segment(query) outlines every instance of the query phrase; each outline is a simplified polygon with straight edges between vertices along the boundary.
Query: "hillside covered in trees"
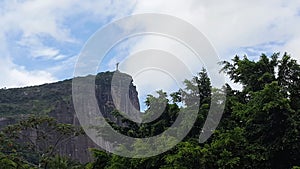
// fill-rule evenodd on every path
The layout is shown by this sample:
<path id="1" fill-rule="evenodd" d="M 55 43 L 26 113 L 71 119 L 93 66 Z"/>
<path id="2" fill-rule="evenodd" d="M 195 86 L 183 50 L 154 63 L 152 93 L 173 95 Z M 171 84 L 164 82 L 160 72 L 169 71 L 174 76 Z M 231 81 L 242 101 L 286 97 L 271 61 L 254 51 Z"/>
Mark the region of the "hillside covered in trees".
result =
<path id="1" fill-rule="evenodd" d="M 221 90 L 212 87 L 207 73 L 204 68 L 193 78 L 184 82 L 186 87 L 177 92 L 168 94 L 163 91 L 158 91 L 158 97 L 149 95 L 145 102 L 149 109 L 144 113 L 151 115 L 156 113 L 150 110 L 150 102 L 167 104 L 161 116 L 152 122 L 139 125 L 125 118 L 116 110 L 111 111 L 110 124 L 121 133 L 133 137 L 147 137 L 156 135 L 164 131 L 171 126 L 178 116 L 180 109 L 188 109 L 190 105 L 187 98 L 193 94 L 200 97 L 197 119 L 192 129 L 182 141 L 170 150 L 162 154 L 147 158 L 127 158 L 108 153 L 102 150 L 94 148 L 89 150 L 95 158 L 87 163 L 80 163 L 64 156 L 54 153 L 55 146 L 42 144 L 20 142 L 20 132 L 28 130 L 37 130 L 41 127 L 50 129 L 57 134 L 57 143 L 73 137 L 77 137 L 84 134 L 79 127 L 71 124 L 58 123 L 57 119 L 46 116 L 52 106 L 43 106 L 50 104 L 36 96 L 40 106 L 37 110 L 43 112 L 43 116 L 31 116 L 16 123 L 2 128 L 0 134 L 0 168 L 27 168 L 58 168 L 117 169 L 141 168 L 154 169 L 213 169 L 217 168 L 226 169 L 240 168 L 245 169 L 283 169 L 300 168 L 300 146 L 300 65 L 287 54 L 281 55 L 276 53 L 271 56 L 261 55 L 259 59 L 254 61 L 246 57 L 235 56 L 231 61 L 224 61 L 220 63 L 223 67 L 221 71 L 228 75 L 233 82 L 241 84 L 243 89 L 239 90 L 232 89 L 227 83 Z M 211 105 L 211 97 L 215 92 L 226 91 L 226 103 L 224 112 L 220 123 L 209 139 L 203 143 L 198 142 L 200 133 Z M 8 111 L 0 113 L 14 115 L 16 112 L 10 112 L 9 106 L 16 106 L 18 110 L 37 111 L 30 106 L 16 100 L 11 103 L 0 103 L 1 110 Z M 130 145 L 138 153 L 142 152 L 146 153 L 150 149 L 139 142 Z M 126 125 L 116 125 L 113 116 Z M 46 140 L 47 135 L 40 134 L 42 140 Z M 50 99 L 56 100 L 57 95 L 54 94 Z M 179 106 L 183 104 L 187 105 L 185 107 Z M 10 89 L 17 91 L 21 89 Z M 47 107 L 46 110 L 40 107 Z"/>

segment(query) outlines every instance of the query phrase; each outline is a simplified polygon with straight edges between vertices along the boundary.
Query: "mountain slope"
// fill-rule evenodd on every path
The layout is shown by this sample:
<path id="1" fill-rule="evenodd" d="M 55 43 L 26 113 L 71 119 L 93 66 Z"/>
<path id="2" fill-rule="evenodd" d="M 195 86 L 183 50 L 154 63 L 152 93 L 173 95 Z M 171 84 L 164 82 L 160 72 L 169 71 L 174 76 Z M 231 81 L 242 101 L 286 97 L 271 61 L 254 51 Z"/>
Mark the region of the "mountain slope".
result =
<path id="1" fill-rule="evenodd" d="M 72 99 L 72 79 L 70 79 L 54 83 L 22 88 L 6 89 L 0 89 L 0 127 L 10 124 L 12 124 L 21 119 L 27 117 L 32 114 L 39 115 L 48 115 L 55 118 L 61 123 L 72 124 L 76 126 L 80 125 L 75 112 Z M 95 81 L 95 86 L 96 96 L 100 110 L 106 118 L 107 117 L 121 125 L 121 122 L 116 119 L 110 114 L 116 107 L 115 103 L 120 104 L 124 98 L 129 97 L 130 100 L 135 109 L 139 110 L 138 94 L 135 87 L 132 83 L 132 77 L 118 71 L 116 72 L 105 72 L 97 74 Z M 90 155 L 87 148 L 98 147 L 86 136 L 79 136 L 59 146 L 57 153 L 62 155 L 66 155 L 81 162 L 86 162 L 90 160 Z M 121 96 L 113 100 L 111 92 L 114 88 L 111 83 L 113 77 L 115 78 L 117 83 L 123 86 L 127 83 L 129 92 L 128 91 L 129 96 Z M 120 90 L 126 90 L 125 88 Z"/>

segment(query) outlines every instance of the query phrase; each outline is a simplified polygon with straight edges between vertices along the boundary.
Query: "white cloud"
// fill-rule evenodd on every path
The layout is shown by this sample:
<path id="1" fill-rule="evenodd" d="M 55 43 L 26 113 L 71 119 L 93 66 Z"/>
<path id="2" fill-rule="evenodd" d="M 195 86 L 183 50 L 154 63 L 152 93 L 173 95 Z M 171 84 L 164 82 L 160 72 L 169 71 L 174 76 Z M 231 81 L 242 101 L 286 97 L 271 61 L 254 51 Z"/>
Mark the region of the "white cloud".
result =
<path id="1" fill-rule="evenodd" d="M 32 37 L 23 38 L 17 43 L 19 46 L 24 48 L 28 50 L 29 52 L 30 57 L 34 58 L 35 59 L 39 58 L 53 60 L 61 60 L 68 56 L 61 54 L 60 50 L 53 47 L 49 47 L 43 44 L 42 39 L 41 39 L 36 36 L 30 36 Z"/>
<path id="2" fill-rule="evenodd" d="M 176 1 L 168 0 L 164 1 L 154 0 L 152 1 L 138 1 L 134 13 L 153 12 L 158 12 L 173 15 L 178 17 L 184 19 L 194 25 L 207 36 L 210 41 L 214 44 L 217 50 L 221 55 L 234 48 L 257 45 L 272 41 L 288 41 L 293 37 L 300 34 L 299 28 L 300 24 L 300 17 L 299 15 L 300 5 L 299 1 L 295 0 L 286 1 L 282 0 L 268 1 L 261 1 L 257 0 L 253 1 L 238 1 L 232 0 L 219 2 L 215 0 L 209 1 L 200 1 L 196 0 L 186 1 L 180 0 Z M 223 55 L 222 57 L 232 57 Z"/>
<path id="3" fill-rule="evenodd" d="M 1 74 L 0 79 L 0 87 L 5 87 L 10 88 L 14 87 L 27 86 L 37 85 L 45 83 L 54 82 L 56 79 L 49 73 L 45 71 L 28 71 L 23 68 L 25 67 L 21 67 L 14 64 L 8 59 L 2 58 L 0 64 L 0 70 Z"/>
<path id="4" fill-rule="evenodd" d="M 49 68 L 45 69 L 46 71 L 51 73 L 52 74 L 58 75 L 59 77 L 70 78 L 72 77 L 73 70 L 75 66 L 77 59 L 78 56 L 76 55 L 74 56 L 69 57 L 66 59 L 61 61 L 60 64 L 54 66 Z M 61 56 L 56 56 L 59 57 Z M 63 55 L 62 57 L 64 57 Z"/>
<path id="5" fill-rule="evenodd" d="M 299 49 L 300 36 L 296 37 L 295 37 L 287 42 L 281 49 L 281 51 L 287 51 L 289 55 L 290 53 L 292 57 L 296 59 L 297 59 L 298 63 L 300 62 L 300 47 Z"/>
<path id="6" fill-rule="evenodd" d="M 45 48 L 41 49 L 42 48 L 32 51 L 32 54 L 31 52 L 32 57 L 36 58 L 41 57 L 51 58 L 57 56 L 59 54 L 59 50 L 58 50 L 51 48 Z"/>
<path id="7" fill-rule="evenodd" d="M 1 21 L 4 25 L 3 29 L 6 31 L 10 31 L 14 30 L 21 31 L 23 38 L 26 38 L 38 35 L 46 34 L 58 40 L 65 41 L 74 41 L 70 35 L 69 30 L 62 25 L 63 19 L 65 18 L 61 14 L 60 10 L 67 10 L 68 5 L 67 7 L 68 1 L 63 1 L 59 3 L 51 1 L 45 1 L 6 1 L 4 7 L 6 11 L 1 17 Z"/>

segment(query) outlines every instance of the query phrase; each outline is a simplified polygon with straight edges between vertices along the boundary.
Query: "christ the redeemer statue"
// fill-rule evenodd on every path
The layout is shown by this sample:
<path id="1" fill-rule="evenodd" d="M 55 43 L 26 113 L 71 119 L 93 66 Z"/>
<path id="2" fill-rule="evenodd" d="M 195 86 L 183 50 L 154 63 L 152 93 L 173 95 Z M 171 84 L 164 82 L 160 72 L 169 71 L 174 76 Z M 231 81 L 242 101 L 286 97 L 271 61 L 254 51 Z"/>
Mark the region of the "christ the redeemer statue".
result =
<path id="1" fill-rule="evenodd" d="M 116 63 L 116 71 L 119 71 L 119 63 Z"/>

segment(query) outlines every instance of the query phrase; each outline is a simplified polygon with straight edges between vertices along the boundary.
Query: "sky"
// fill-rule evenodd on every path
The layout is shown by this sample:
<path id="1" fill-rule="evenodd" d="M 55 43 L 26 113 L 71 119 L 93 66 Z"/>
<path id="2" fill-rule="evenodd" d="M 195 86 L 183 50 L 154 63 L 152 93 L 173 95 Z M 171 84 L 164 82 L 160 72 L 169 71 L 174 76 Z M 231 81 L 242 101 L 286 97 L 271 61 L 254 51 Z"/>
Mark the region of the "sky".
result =
<path id="1" fill-rule="evenodd" d="M 63 0 L 59 1 L 47 0 L 0 0 L 0 88 L 10 88 L 37 85 L 72 78 L 77 59 L 85 44 L 95 32 L 108 24 L 121 18 L 135 14 L 152 13 L 166 14 L 177 17 L 191 24 L 204 34 L 213 46 L 220 60 L 229 60 L 235 55 L 247 55 L 251 59 L 257 59 L 261 53 L 271 54 L 275 52 L 288 52 L 295 59 L 300 60 L 300 0 L 255 0 L 251 1 L 229 0 L 225 1 L 209 0 L 163 0 L 140 0 L 136 1 L 130 0 L 88 0 L 84 1 L 76 0 Z M 179 59 L 189 66 L 194 74 L 202 65 L 195 65 L 194 61 L 188 58 L 189 54 L 171 39 L 161 36 L 148 35 L 143 37 L 134 37 L 115 46 L 105 58 L 99 67 L 99 71 L 114 70 L 116 62 L 120 62 L 120 70 L 133 76 L 141 96 L 160 88 L 174 89 L 174 77 L 172 80 L 172 71 L 163 73 L 153 69 L 148 71 L 146 69 L 136 71 L 132 65 L 138 65 L 142 68 L 156 62 L 142 58 L 141 51 L 149 49 L 157 49 L 179 54 Z M 173 73 L 179 67 L 174 66 Z M 166 59 L 163 63 L 171 63 Z M 129 55 L 136 58 L 131 60 Z"/>

